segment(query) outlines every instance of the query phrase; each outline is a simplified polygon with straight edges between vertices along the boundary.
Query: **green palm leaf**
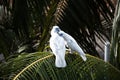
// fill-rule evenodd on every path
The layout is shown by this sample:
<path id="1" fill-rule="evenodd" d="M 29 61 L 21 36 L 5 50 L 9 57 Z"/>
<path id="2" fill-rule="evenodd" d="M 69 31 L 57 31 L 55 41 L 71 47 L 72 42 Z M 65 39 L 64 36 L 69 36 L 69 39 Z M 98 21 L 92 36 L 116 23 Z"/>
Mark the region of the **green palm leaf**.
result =
<path id="1" fill-rule="evenodd" d="M 23 53 L 17 57 L 13 56 L 12 58 L 8 59 L 7 60 L 5 63 L 1 63 L 0 66 L 0 72 L 1 76 L 0 74 L 0 80 L 2 78 L 3 79 L 7 79 L 8 80 L 9 76 L 13 73 L 14 73 L 18 72 L 31 63 L 39 59 L 40 58 L 44 57 L 50 54 L 48 53 L 40 52 L 37 52 L 29 54 L 27 53 Z"/>
<path id="2" fill-rule="evenodd" d="M 29 65 L 24 68 L 24 69 L 17 73 L 12 74 L 15 76 L 12 76 L 13 80 L 76 80 L 80 79 L 85 80 L 115 80 L 119 79 L 120 71 L 115 68 L 108 63 L 106 63 L 103 61 L 99 59 L 89 55 L 87 55 L 87 60 L 88 61 L 84 62 L 79 55 L 75 54 L 66 54 L 67 67 L 63 68 L 56 68 L 54 63 L 55 57 L 53 55 L 49 54 L 49 55 L 39 59 L 33 62 Z"/>

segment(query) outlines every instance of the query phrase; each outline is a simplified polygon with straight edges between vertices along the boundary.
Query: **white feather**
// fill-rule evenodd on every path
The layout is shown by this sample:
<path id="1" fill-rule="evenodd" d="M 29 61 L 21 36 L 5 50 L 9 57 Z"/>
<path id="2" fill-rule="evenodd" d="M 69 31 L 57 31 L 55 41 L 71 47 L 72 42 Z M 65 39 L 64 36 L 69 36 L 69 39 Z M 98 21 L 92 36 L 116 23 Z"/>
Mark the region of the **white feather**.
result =
<path id="1" fill-rule="evenodd" d="M 71 52 L 75 51 L 79 53 L 79 54 L 85 62 L 87 59 L 84 52 L 83 51 L 79 46 L 74 38 L 68 34 L 63 31 L 59 31 L 59 33 L 58 34 L 63 37 L 65 41 L 66 41 L 68 46 L 71 50 Z"/>
<path id="2" fill-rule="evenodd" d="M 53 29 L 51 31 L 50 46 L 50 47 L 52 50 L 53 54 L 54 54 L 56 59 L 55 62 L 55 66 L 58 67 L 66 67 L 65 54 L 65 50 L 66 50 L 65 46 L 65 42 L 63 38 L 62 37 L 58 35 L 56 30 L 57 26 L 53 26 Z"/>

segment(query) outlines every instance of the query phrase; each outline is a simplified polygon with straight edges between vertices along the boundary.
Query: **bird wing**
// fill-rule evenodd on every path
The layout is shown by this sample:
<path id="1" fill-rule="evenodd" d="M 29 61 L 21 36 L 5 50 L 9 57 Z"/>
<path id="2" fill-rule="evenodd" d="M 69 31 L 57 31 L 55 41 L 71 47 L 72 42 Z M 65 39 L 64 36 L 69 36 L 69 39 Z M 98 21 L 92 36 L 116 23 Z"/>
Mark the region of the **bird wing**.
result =
<path id="1" fill-rule="evenodd" d="M 63 38 L 59 36 L 55 36 L 57 37 L 51 37 L 50 40 L 50 46 L 53 52 L 56 57 L 55 63 L 56 67 L 65 67 L 66 66 L 65 55 L 65 43 Z"/>
<path id="2" fill-rule="evenodd" d="M 56 57 L 56 67 L 65 67 L 66 66 L 65 55 L 65 42 L 63 38 L 59 36 L 58 38 L 57 36 L 58 41 L 57 39 L 57 46 L 58 44 L 57 50 L 58 48 L 57 52 Z"/>
<path id="3" fill-rule="evenodd" d="M 52 49 L 53 53 L 58 53 L 58 51 L 62 53 L 66 52 L 65 51 L 65 42 L 63 38 L 59 36 L 55 36 L 57 37 L 51 37 L 50 40 L 50 48 Z"/>
<path id="4" fill-rule="evenodd" d="M 50 41 L 50 47 L 52 51 L 54 54 L 57 53 L 57 48 L 58 46 L 53 36 L 52 38 L 51 36 Z"/>
<path id="5" fill-rule="evenodd" d="M 84 52 L 83 51 L 77 43 L 77 42 L 73 37 L 66 33 L 65 32 L 64 38 L 66 39 L 67 45 L 71 48 L 71 52 L 74 51 L 78 52 L 80 56 L 81 56 L 84 61 L 86 61 L 86 57 Z"/>

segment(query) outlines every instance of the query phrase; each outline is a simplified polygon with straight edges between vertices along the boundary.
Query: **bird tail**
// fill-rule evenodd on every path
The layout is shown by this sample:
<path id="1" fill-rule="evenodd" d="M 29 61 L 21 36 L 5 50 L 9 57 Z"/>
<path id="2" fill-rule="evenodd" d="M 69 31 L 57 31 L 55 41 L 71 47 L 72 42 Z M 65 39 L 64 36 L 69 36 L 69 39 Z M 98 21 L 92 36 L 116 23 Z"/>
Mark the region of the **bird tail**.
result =
<path id="1" fill-rule="evenodd" d="M 81 48 L 79 51 L 79 53 L 80 55 L 85 62 L 87 59 L 85 54 Z"/>
<path id="2" fill-rule="evenodd" d="M 82 58 L 85 62 L 87 59 L 85 55 L 81 55 Z"/>
<path id="3" fill-rule="evenodd" d="M 63 68 L 66 67 L 66 63 L 65 58 L 58 55 L 57 54 L 55 62 L 55 66 L 59 68 Z"/>

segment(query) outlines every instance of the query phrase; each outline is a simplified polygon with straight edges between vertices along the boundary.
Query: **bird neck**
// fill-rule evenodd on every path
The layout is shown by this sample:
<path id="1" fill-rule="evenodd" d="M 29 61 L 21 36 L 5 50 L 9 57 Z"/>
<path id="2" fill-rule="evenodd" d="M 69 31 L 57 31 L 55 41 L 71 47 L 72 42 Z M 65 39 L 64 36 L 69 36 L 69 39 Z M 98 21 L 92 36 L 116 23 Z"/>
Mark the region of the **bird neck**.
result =
<path id="1" fill-rule="evenodd" d="M 54 37 L 59 36 L 57 35 L 59 34 L 55 33 L 50 36 Z"/>

